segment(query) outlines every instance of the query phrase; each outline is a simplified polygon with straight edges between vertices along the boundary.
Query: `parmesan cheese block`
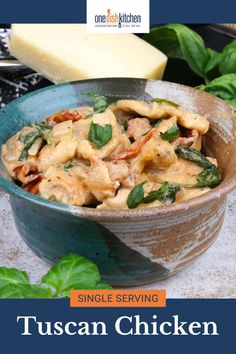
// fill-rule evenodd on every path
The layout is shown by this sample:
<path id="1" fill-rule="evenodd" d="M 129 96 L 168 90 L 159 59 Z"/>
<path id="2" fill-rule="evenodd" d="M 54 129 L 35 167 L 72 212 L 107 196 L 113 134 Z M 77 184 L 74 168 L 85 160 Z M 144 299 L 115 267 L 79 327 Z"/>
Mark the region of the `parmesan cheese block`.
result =
<path id="1" fill-rule="evenodd" d="M 143 40 L 132 34 L 95 34 L 87 33 L 86 25 L 80 24 L 13 24 L 10 42 L 10 52 L 23 63 L 41 74 L 50 80 L 55 83 L 66 82 L 81 79 L 108 77 L 135 77 L 144 78 L 161 79 L 164 72 L 167 61 L 167 57 L 160 51 Z"/>

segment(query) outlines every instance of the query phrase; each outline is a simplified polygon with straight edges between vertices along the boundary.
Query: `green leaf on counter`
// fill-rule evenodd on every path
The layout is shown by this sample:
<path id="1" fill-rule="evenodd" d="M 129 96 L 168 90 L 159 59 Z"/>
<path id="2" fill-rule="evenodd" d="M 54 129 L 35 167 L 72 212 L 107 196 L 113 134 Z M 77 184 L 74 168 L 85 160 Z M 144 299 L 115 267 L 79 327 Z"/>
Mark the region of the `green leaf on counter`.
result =
<path id="1" fill-rule="evenodd" d="M 43 287 L 39 285 L 24 284 L 20 283 L 16 284 L 10 283 L 11 284 L 7 284 L 0 289 L 0 298 L 17 299 L 35 298 L 40 299 L 47 298 L 51 298 L 52 296 L 51 290 L 47 288 Z"/>
<path id="2" fill-rule="evenodd" d="M 107 284 L 100 282 L 100 274 L 96 265 L 91 261 L 78 255 L 70 254 L 61 259 L 59 262 L 54 265 L 42 279 L 41 284 L 33 285 L 29 283 L 29 278 L 27 273 L 13 268 L 0 267 L 0 298 L 45 298 L 70 297 L 70 289 L 113 289 Z"/>
<path id="3" fill-rule="evenodd" d="M 144 190 L 143 185 L 147 182 L 143 182 L 139 184 L 132 189 L 128 196 L 127 201 L 128 208 L 131 209 L 136 208 L 142 201 L 144 197 Z"/>
<path id="4" fill-rule="evenodd" d="M 178 108 L 179 106 L 178 104 L 174 102 L 167 99 L 159 98 L 154 98 L 150 101 L 152 102 L 161 103 L 165 103 L 175 107 Z"/>
<path id="5" fill-rule="evenodd" d="M 176 125 L 174 125 L 168 129 L 165 133 L 161 133 L 160 136 L 162 140 L 167 141 L 172 141 L 174 140 L 179 136 L 180 132 L 179 127 Z"/>
<path id="6" fill-rule="evenodd" d="M 96 289 L 97 284 L 100 282 L 100 274 L 98 269 L 96 265 L 88 259 L 77 255 L 71 254 L 61 259 L 58 263 L 53 266 L 46 275 L 42 278 L 42 282 L 55 290 L 54 297 L 70 297 L 70 289 Z"/>
<path id="7" fill-rule="evenodd" d="M 89 129 L 88 138 L 92 143 L 96 145 L 97 148 L 100 148 L 107 144 L 111 139 L 112 137 L 112 126 L 109 124 L 104 125 L 106 126 L 102 126 L 96 123 L 92 122 Z"/>
<path id="8" fill-rule="evenodd" d="M 0 289 L 4 286 L 8 284 L 16 284 L 20 283 L 25 284 L 29 284 L 29 278 L 27 273 L 23 271 L 13 268 L 10 269 L 6 267 L 0 267 Z"/>
<path id="9" fill-rule="evenodd" d="M 144 203 L 150 203 L 156 200 L 158 200 L 166 205 L 169 205 L 173 203 L 176 199 L 176 195 L 180 190 L 181 189 L 179 185 L 171 184 L 167 183 L 169 182 L 164 182 L 158 190 L 150 192 L 143 200 Z"/>

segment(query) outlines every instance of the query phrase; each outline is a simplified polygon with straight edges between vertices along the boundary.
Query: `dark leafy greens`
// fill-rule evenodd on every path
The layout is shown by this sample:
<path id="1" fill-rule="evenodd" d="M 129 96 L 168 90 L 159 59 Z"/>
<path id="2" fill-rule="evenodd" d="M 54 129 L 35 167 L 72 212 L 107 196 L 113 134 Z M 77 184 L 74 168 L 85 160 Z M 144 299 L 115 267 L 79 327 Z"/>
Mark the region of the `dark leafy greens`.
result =
<path id="1" fill-rule="evenodd" d="M 174 125 L 168 129 L 165 133 L 161 133 L 160 136 L 162 140 L 167 141 L 172 141 L 176 139 L 179 135 L 180 134 L 180 130 L 178 126 L 176 125 Z"/>
<path id="2" fill-rule="evenodd" d="M 176 199 L 176 195 L 180 190 L 181 189 L 180 186 L 173 184 L 169 184 L 168 182 L 164 182 L 160 188 L 156 191 L 153 191 L 148 194 L 143 200 L 144 203 L 148 203 L 158 200 L 163 203 L 163 204 L 168 205 L 172 204 Z"/>
<path id="3" fill-rule="evenodd" d="M 71 289 L 111 289 L 111 287 L 107 284 L 100 282 L 100 274 L 96 265 L 88 259 L 78 255 L 70 254 L 61 259 L 58 263 L 54 265 L 42 279 L 41 285 L 30 284 L 28 274 L 17 269 L 12 269 L 4 267 L 0 267 L 0 298 L 46 298 L 69 297 Z"/>
<path id="4" fill-rule="evenodd" d="M 204 42 L 201 36 L 186 26 L 181 24 L 170 24 L 154 28 L 152 28 L 150 33 L 144 35 L 144 39 L 165 53 L 168 57 L 185 60 L 190 68 L 205 81 L 205 84 L 198 87 L 200 89 L 216 96 L 224 100 L 236 108 L 236 40 L 233 41 L 225 47 L 221 53 L 206 47 Z"/>
<path id="5" fill-rule="evenodd" d="M 176 103 L 172 101 L 166 99 L 160 98 L 154 98 L 150 101 L 152 102 L 161 103 L 166 103 L 177 108 L 178 107 L 180 106 Z"/>
<path id="6" fill-rule="evenodd" d="M 177 185 L 168 183 L 169 182 L 164 182 L 158 190 L 150 192 L 150 193 L 145 196 L 144 195 L 144 189 L 143 187 L 146 182 L 143 182 L 138 185 L 132 189 L 128 196 L 127 203 L 128 207 L 131 209 L 135 208 L 141 204 L 142 203 L 150 203 L 154 201 L 158 200 L 164 204 L 169 205 L 174 202 L 176 198 L 176 194 L 180 191 L 181 187 Z"/>
<path id="7" fill-rule="evenodd" d="M 143 185 L 147 182 L 143 182 L 139 184 L 132 189 L 128 196 L 127 201 L 128 208 L 132 209 L 137 207 L 138 205 L 142 203 L 144 196 L 144 192 Z"/>
<path id="8" fill-rule="evenodd" d="M 212 163 L 202 154 L 200 152 L 193 148 L 184 146 L 179 146 L 175 151 L 178 156 L 182 158 L 190 161 L 195 163 L 200 166 L 203 167 L 203 171 L 198 175 L 197 180 L 197 184 L 190 187 L 202 188 L 206 187 L 213 188 L 220 184 L 222 180 L 220 172 L 218 168 Z"/>
<path id="9" fill-rule="evenodd" d="M 231 73 L 233 74 L 226 74 L 212 81 L 208 84 L 206 85 L 202 85 L 198 86 L 198 90 L 199 89 L 206 92 L 216 96 L 224 100 L 228 103 L 235 107 L 236 107 L 236 73 Z"/>
<path id="10" fill-rule="evenodd" d="M 112 126 L 109 124 L 104 125 L 106 126 L 102 126 L 96 123 L 92 122 L 90 128 L 88 136 L 89 141 L 96 145 L 97 148 L 100 148 L 107 144 L 111 139 L 112 137 Z"/>
<path id="11" fill-rule="evenodd" d="M 38 138 L 42 138 L 46 140 L 49 133 L 50 133 L 51 129 L 47 124 L 43 122 L 38 122 L 40 123 L 34 123 L 33 127 L 34 129 L 30 132 L 26 134 L 21 135 L 19 139 L 24 145 L 24 147 L 19 158 L 19 161 L 24 161 L 26 160 L 28 156 L 28 152 L 32 146 Z"/>
<path id="12" fill-rule="evenodd" d="M 105 111 L 109 105 L 106 97 L 97 93 L 93 92 L 80 92 L 83 94 L 87 95 L 91 97 L 93 101 L 93 112 L 92 112 L 86 116 L 86 118 L 90 118 L 95 114 L 101 113 Z"/>

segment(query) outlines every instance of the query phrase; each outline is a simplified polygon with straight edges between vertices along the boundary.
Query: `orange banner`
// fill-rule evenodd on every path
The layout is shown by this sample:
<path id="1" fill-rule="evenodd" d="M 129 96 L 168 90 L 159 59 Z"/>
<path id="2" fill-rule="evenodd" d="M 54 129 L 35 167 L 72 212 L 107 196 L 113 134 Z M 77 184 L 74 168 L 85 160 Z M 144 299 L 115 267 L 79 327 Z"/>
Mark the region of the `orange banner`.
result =
<path id="1" fill-rule="evenodd" d="M 73 307 L 166 307 L 166 290 L 71 290 L 70 295 L 70 306 Z"/>

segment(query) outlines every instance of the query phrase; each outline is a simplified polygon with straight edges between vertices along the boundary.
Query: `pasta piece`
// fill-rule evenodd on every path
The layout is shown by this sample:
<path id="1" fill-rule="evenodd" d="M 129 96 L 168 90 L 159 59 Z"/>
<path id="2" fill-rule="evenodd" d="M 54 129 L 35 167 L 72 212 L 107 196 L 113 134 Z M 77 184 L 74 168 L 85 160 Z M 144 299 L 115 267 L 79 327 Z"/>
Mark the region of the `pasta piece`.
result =
<path id="1" fill-rule="evenodd" d="M 147 117 L 151 119 L 169 118 L 175 115 L 179 124 L 188 129 L 194 129 L 198 130 L 201 134 L 205 134 L 209 128 L 209 123 L 206 118 L 203 117 L 198 114 L 195 114 L 187 111 L 183 108 L 179 106 L 177 107 L 167 103 L 166 102 L 158 103 L 157 102 L 149 103 L 143 101 L 127 100 L 119 100 L 114 104 L 110 106 L 111 110 L 114 112 L 121 110 L 129 112 L 134 112 L 144 117 Z"/>
<path id="2" fill-rule="evenodd" d="M 45 145 L 40 152 L 38 159 L 38 169 L 41 173 L 41 171 L 45 171 L 50 167 L 53 165 L 66 163 L 66 162 L 74 157 L 76 152 L 77 145 L 77 141 L 73 139 L 69 138 L 67 138 L 54 145 Z"/>
<path id="3" fill-rule="evenodd" d="M 107 198 L 103 201 L 104 202 L 96 207 L 99 209 L 128 209 L 127 203 L 127 199 L 130 192 L 130 189 L 120 188 L 116 196 Z"/>
<path id="4" fill-rule="evenodd" d="M 108 169 L 104 162 L 99 159 L 94 159 L 91 164 L 84 176 L 83 182 L 89 189 L 98 201 L 102 201 L 107 198 L 112 197 L 114 197 L 116 191 L 120 184 L 118 181 L 113 182 L 110 177 Z"/>

